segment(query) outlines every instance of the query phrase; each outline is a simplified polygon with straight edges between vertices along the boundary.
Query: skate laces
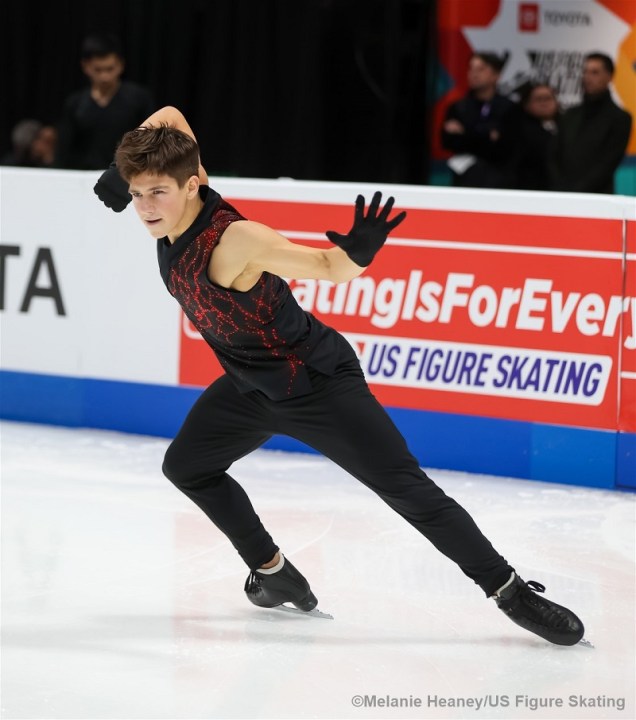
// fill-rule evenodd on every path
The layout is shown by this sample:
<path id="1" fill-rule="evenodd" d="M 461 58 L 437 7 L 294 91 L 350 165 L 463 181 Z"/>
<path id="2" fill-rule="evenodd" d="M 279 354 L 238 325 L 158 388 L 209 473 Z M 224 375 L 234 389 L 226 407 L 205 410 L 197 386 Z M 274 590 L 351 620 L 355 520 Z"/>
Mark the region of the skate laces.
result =
<path id="1" fill-rule="evenodd" d="M 250 592 L 255 593 L 260 586 L 262 582 L 262 575 L 260 578 L 255 571 L 251 571 L 245 583 L 244 591 L 249 593 Z"/>
<path id="2" fill-rule="evenodd" d="M 569 625 L 568 618 L 551 602 L 544 598 L 539 597 L 534 593 L 544 593 L 546 589 L 544 585 L 536 581 L 531 580 L 524 583 L 520 591 L 523 598 L 540 612 L 543 619 L 548 626 Z"/>

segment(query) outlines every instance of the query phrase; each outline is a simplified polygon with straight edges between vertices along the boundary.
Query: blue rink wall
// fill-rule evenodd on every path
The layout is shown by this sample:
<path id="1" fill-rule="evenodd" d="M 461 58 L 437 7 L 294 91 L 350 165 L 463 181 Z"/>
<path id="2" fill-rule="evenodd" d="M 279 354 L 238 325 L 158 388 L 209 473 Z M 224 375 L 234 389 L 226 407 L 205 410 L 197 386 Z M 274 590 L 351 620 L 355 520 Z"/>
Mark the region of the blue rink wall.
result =
<path id="1" fill-rule="evenodd" d="M 601 488 L 636 489 L 636 435 L 632 434 L 414 410 L 387 408 L 388 412 L 407 440 L 409 446 L 422 466 Z M 192 404 L 201 392 L 201 388 L 164 386 L 0 371 L 0 416 L 5 419 L 77 427 L 88 427 L 171 438 L 175 435 Z M 314 451 L 292 438 L 276 435 L 263 447 L 289 451 Z"/>
<path id="2" fill-rule="evenodd" d="M 155 242 L 144 234 L 132 209 L 116 215 L 97 202 L 92 189 L 99 173 L 11 168 L 0 168 L 0 205 L 2 217 L 0 248 L 0 417 L 9 420 L 105 429 L 172 438 L 201 389 L 181 384 L 182 314 L 165 289 L 158 274 Z M 387 400 L 388 410 L 422 466 L 603 488 L 636 489 L 636 437 L 633 426 L 612 415 L 599 429 L 546 424 L 547 413 L 537 422 L 465 415 L 460 405 L 447 412 L 395 408 Z M 636 205 L 624 197 L 484 191 L 398 186 L 387 188 L 359 185 L 214 178 L 214 186 L 226 197 L 246 202 L 321 208 L 347 204 L 358 192 L 391 191 L 409 210 L 470 212 L 611 220 L 616 231 L 636 224 Z M 602 400 L 636 402 L 636 290 L 629 291 L 632 312 L 623 314 L 619 341 L 626 348 L 620 361 L 613 359 L 617 380 Z M 606 252 L 617 268 L 636 266 L 636 251 L 628 249 L 634 238 L 624 231 L 625 243 Z M 309 449 L 288 438 L 274 437 L 265 447 L 296 451 Z M 564 238 L 556 253 L 577 253 L 576 237 Z M 577 352 L 596 352 L 588 347 L 593 338 L 581 336 Z M 564 422 L 575 423 L 586 407 L 577 405 Z M 417 271 L 429 272 L 430 255 L 423 255 Z M 277 229 L 304 234 L 298 224 Z M 554 255 L 545 257 L 546 278 L 551 265 Z M 520 338 L 510 336 L 506 342 L 518 346 Z M 496 398 L 484 394 L 484 403 L 496 403 Z M 38 196 L 37 213 L 33 210 L 32 197 Z M 438 242 L 427 235 L 420 244 Z M 375 330 L 364 317 L 366 332 Z M 588 256 L 605 256 L 587 248 Z M 304 235 L 315 236 L 312 225 Z M 629 433 L 616 431 L 627 426 Z"/>

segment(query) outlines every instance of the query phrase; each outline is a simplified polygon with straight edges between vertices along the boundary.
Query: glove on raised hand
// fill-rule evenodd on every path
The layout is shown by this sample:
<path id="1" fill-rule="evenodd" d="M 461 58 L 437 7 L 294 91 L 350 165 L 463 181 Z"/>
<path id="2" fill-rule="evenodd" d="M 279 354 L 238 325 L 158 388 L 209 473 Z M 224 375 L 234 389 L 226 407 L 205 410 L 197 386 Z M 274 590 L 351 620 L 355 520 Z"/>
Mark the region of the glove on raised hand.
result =
<path id="1" fill-rule="evenodd" d="M 354 222 L 352 227 L 348 234 L 344 235 L 328 230 L 326 234 L 330 241 L 344 250 L 351 260 L 361 267 L 367 267 L 386 241 L 389 233 L 405 219 L 406 211 L 400 213 L 390 221 L 386 221 L 394 204 L 394 198 L 390 197 L 378 214 L 381 197 L 381 192 L 376 192 L 373 197 L 366 216 L 364 214 L 365 201 L 363 195 L 358 195 L 355 205 Z"/>
<path id="2" fill-rule="evenodd" d="M 116 212 L 122 212 L 132 200 L 132 196 L 128 192 L 129 185 L 121 176 L 118 171 L 114 161 L 105 172 L 100 177 L 94 187 L 94 192 L 103 203 L 109 208 Z"/>

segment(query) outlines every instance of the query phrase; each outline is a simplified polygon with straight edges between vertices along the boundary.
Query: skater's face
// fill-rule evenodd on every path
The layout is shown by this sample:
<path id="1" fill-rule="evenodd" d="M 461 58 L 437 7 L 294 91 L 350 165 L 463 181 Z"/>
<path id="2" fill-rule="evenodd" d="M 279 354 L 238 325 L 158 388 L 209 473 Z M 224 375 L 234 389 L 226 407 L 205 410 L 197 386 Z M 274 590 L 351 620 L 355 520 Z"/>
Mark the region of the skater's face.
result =
<path id="1" fill-rule="evenodd" d="M 133 204 L 138 215 L 143 223 L 154 238 L 160 238 L 168 236 L 172 242 L 187 229 L 193 220 L 192 213 L 191 201 L 198 197 L 199 179 L 192 175 L 181 188 L 173 177 L 166 175 L 158 175 L 147 173 L 143 173 L 131 178 L 129 190 L 133 199 Z"/>

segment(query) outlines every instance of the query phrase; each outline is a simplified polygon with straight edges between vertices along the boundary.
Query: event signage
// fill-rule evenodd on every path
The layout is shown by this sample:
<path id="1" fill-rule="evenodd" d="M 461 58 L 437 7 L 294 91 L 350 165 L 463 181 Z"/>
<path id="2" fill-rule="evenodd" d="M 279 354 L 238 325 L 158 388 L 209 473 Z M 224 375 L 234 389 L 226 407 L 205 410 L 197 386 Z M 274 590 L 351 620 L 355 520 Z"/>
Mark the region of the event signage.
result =
<path id="1" fill-rule="evenodd" d="M 636 352 L 636 297 L 624 295 L 623 224 L 620 220 L 410 209 L 408 217 L 362 276 L 337 285 L 324 280 L 290 279 L 291 290 L 301 306 L 344 334 L 356 350 L 368 380 L 380 401 L 390 406 L 608 429 L 617 427 L 620 369 Z M 293 240 L 325 248 L 331 247 L 318 226 L 333 227 L 343 213 L 340 206 L 314 205 L 271 201 L 267 221 L 277 218 L 277 227 Z M 185 317 L 182 324 L 180 381 L 187 384 L 206 385 L 222 371 Z M 261 212 L 260 202 L 236 201 L 237 208 L 250 217 Z"/>
<path id="2" fill-rule="evenodd" d="M 469 59 L 473 52 L 495 52 L 505 61 L 498 89 L 504 95 L 517 98 L 521 89 L 530 82 L 547 83 L 554 88 L 562 110 L 582 101 L 581 75 L 585 56 L 592 52 L 603 52 L 613 59 L 615 67 L 612 89 L 615 102 L 636 117 L 636 84 L 634 80 L 634 48 L 636 44 L 636 3 L 631 0 L 555 0 L 481 0 L 475 3 L 464 0 L 438 0 L 438 53 L 441 68 L 439 90 L 434 111 L 434 128 L 439 129 L 447 107 L 467 92 L 467 71 Z M 437 129 L 433 134 L 433 156 L 438 160 L 448 155 L 440 146 L 439 133 Z M 636 129 L 634 127 L 627 150 L 628 155 L 636 155 Z"/>

